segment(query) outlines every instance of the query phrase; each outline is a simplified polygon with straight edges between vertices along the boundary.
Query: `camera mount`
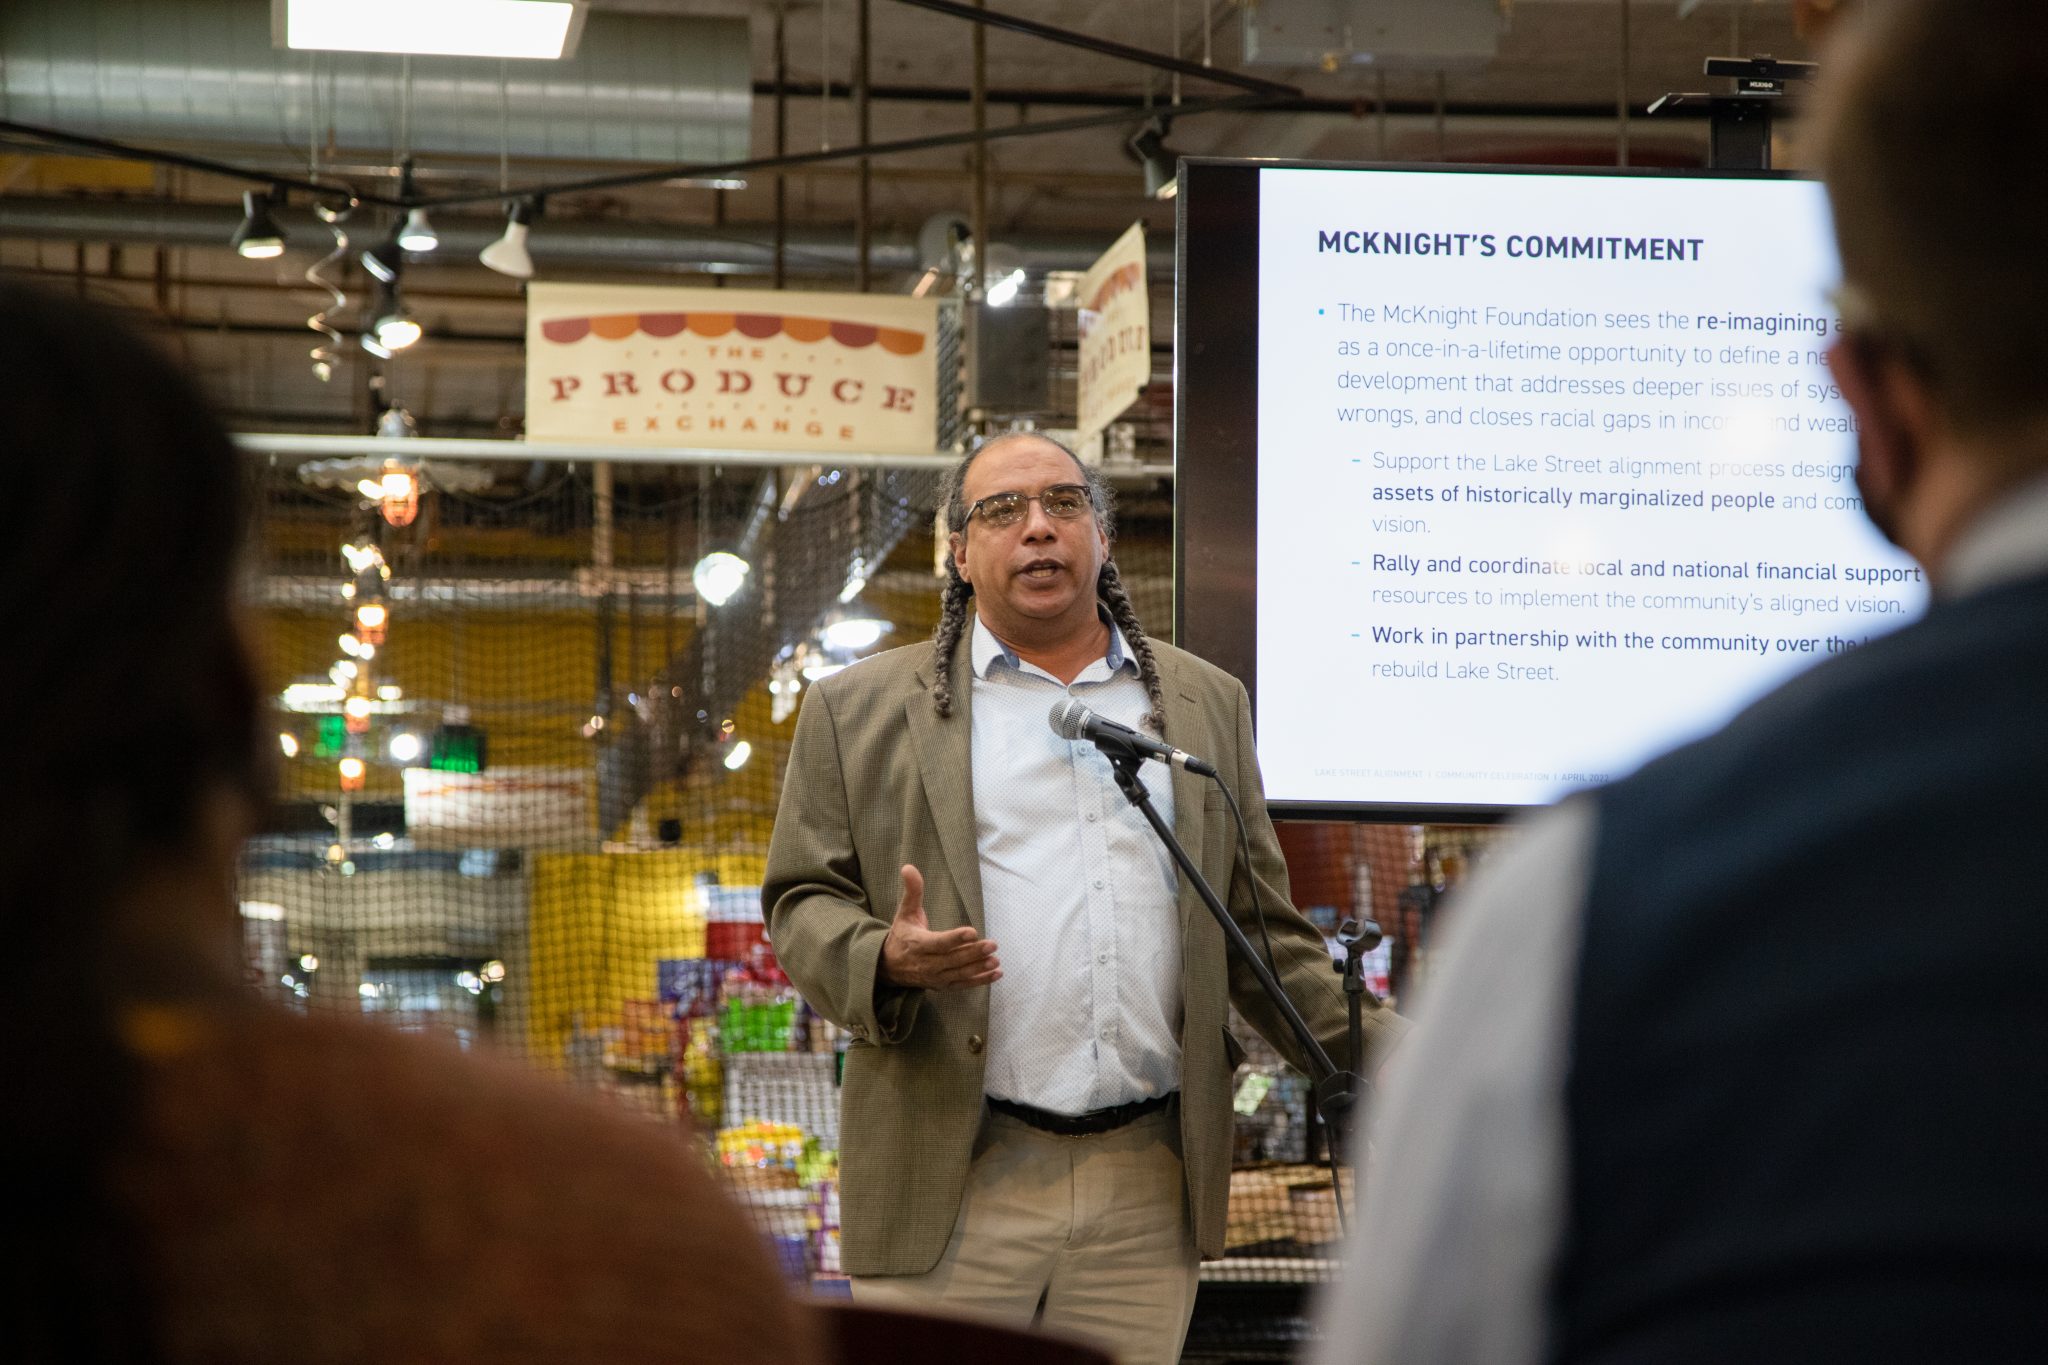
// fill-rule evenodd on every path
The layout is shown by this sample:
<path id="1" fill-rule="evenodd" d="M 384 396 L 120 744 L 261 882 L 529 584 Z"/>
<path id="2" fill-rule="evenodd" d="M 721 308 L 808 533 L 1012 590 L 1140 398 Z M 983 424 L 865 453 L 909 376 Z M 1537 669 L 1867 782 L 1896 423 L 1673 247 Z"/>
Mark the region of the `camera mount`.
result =
<path id="1" fill-rule="evenodd" d="M 1813 79 L 1818 70 L 1816 63 L 1778 60 L 1765 53 L 1750 58 L 1710 57 L 1704 62 L 1704 74 L 1734 81 L 1733 93 L 1675 92 L 1661 97 L 1646 110 L 1651 115 L 1683 105 L 1707 105 L 1710 119 L 1709 167 L 1732 169 L 1771 169 L 1772 124 L 1777 107 L 1786 98 L 1791 82 Z"/>

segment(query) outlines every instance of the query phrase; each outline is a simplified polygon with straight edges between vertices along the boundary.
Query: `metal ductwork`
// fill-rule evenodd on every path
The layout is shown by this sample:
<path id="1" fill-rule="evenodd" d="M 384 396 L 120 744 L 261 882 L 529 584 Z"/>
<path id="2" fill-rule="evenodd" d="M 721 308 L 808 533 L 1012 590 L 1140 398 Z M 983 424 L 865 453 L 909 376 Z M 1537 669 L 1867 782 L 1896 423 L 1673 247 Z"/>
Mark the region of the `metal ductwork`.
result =
<path id="1" fill-rule="evenodd" d="M 663 163 L 743 160 L 751 153 L 751 36 L 746 18 L 591 13 L 574 57 L 552 62 L 290 51 L 273 46 L 269 0 L 66 0 L 62 3 L 0 4 L 0 113 L 10 120 L 120 140 L 362 152 Z"/>
<path id="2" fill-rule="evenodd" d="M 527 245 L 539 266 L 655 271 L 669 270 L 767 274 L 773 265 L 773 232 L 767 225 L 730 224 L 700 231 L 688 227 L 598 219 L 543 218 L 534 223 Z M 207 205 L 164 200 L 0 197 L 0 238 L 176 246 L 218 246 L 224 255 L 241 215 L 240 205 Z M 787 233 L 786 266 L 793 275 L 844 275 L 852 272 L 858 251 L 850 229 L 792 226 Z M 1106 246 L 1106 233 L 1030 233 L 1004 237 L 1032 271 L 1087 269 Z M 436 252 L 408 258 L 421 266 L 450 261 L 473 265 L 477 251 L 504 232 L 504 218 L 460 217 L 435 213 L 440 244 Z M 913 272 L 923 265 L 911 234 L 877 232 L 871 245 L 871 267 L 880 272 Z M 280 211 L 289 246 L 324 250 L 332 238 L 308 211 Z M 1172 271 L 1172 238 L 1154 234 L 1148 251 L 1151 271 L 1164 276 Z"/>

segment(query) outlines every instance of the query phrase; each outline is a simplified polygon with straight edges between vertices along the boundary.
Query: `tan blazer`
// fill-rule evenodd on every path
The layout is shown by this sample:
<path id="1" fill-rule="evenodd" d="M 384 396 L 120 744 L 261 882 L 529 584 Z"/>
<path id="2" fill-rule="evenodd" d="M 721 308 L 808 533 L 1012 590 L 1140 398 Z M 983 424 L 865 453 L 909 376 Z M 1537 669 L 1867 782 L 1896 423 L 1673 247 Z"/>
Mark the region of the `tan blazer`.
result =
<path id="1" fill-rule="evenodd" d="M 852 1032 L 841 1099 L 842 1262 L 851 1275 L 920 1274 L 934 1267 L 952 1233 L 983 1112 L 983 1055 L 989 1015 L 987 987 L 945 993 L 876 988 L 879 952 L 900 894 L 900 865 L 914 863 L 924 875 L 926 916 L 933 931 L 983 924 L 971 771 L 969 632 L 963 631 L 954 662 L 953 715 L 940 719 L 930 694 L 930 645 L 909 646 L 876 656 L 811 686 L 800 714 L 768 858 L 763 907 L 778 960 L 815 1010 Z M 1248 823 L 1253 864 L 1281 982 L 1334 1060 L 1345 1063 L 1345 1002 L 1322 938 L 1289 903 L 1285 865 L 1264 802 L 1245 690 L 1233 677 L 1194 656 L 1155 640 L 1169 738 L 1175 745 L 1212 760 L 1233 788 Z M 1244 1049 L 1228 1032 L 1229 1002 L 1291 1061 L 1304 1066 L 1294 1040 L 1247 970 L 1229 959 L 1223 932 L 1183 878 L 1178 903 L 1184 943 L 1181 1124 L 1191 1222 L 1203 1256 L 1222 1256 L 1233 1132 L 1231 1080 Z M 1212 782 L 1175 770 L 1175 834 L 1256 944 L 1249 882 L 1237 862 L 1234 829 L 1223 795 Z M 1392 1042 L 1406 1024 L 1389 1010 L 1375 1009 L 1365 1018 L 1367 1045 L 1376 1052 Z"/>

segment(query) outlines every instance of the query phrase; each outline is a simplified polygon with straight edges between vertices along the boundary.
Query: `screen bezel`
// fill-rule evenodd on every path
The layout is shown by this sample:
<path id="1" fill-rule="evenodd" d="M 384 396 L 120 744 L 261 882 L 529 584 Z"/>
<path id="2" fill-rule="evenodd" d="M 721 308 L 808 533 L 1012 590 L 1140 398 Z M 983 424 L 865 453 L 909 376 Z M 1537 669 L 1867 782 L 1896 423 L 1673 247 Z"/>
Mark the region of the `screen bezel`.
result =
<path id="1" fill-rule="evenodd" d="M 1179 162 L 1175 244 L 1173 612 L 1174 642 L 1241 679 L 1257 716 L 1257 642 L 1259 173 L 1269 169 L 1683 180 L 1781 181 L 1813 178 L 1784 170 L 1688 169 L 1184 158 Z M 1268 808 L 1275 819 L 1490 825 L 1541 806 L 1296 801 L 1273 799 Z"/>

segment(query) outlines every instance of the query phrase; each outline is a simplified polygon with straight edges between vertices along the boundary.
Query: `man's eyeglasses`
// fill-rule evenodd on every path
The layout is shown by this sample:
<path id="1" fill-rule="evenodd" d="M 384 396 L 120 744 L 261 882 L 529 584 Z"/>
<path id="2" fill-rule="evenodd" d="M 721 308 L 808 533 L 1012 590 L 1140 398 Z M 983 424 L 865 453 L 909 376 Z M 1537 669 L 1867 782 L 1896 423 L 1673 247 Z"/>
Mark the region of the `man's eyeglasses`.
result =
<path id="1" fill-rule="evenodd" d="M 965 520 L 973 520 L 978 514 L 988 527 L 997 528 L 1013 525 L 1024 516 L 1029 503 L 1037 501 L 1048 517 L 1060 520 L 1076 519 L 1089 512 L 1093 505 L 1091 492 L 1084 484 L 1060 484 L 1051 486 L 1034 495 L 1013 491 L 999 492 L 980 499 L 968 508 Z"/>

